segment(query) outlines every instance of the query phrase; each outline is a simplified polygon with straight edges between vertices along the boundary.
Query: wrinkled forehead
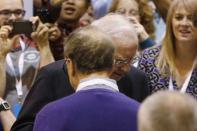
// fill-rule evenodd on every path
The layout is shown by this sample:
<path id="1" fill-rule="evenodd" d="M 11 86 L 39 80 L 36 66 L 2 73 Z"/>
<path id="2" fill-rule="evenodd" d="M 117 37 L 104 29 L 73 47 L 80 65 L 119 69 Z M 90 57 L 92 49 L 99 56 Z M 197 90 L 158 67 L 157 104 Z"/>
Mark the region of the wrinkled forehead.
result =
<path id="1" fill-rule="evenodd" d="M 137 45 L 136 41 L 134 41 L 130 40 L 130 41 L 122 39 L 116 37 L 112 37 L 114 42 L 115 48 L 116 49 L 115 52 L 115 56 L 117 56 L 121 58 L 129 58 L 127 59 L 133 58 L 136 53 L 137 49 Z"/>
<path id="2" fill-rule="evenodd" d="M 23 4 L 22 0 L 0 0 L 0 10 L 6 10 L 4 9 L 8 10 L 21 9 L 23 9 Z"/>
<path id="3" fill-rule="evenodd" d="M 110 34 L 110 36 L 118 41 L 122 41 L 121 42 L 129 45 L 131 44 L 137 46 L 138 44 L 138 39 L 137 34 L 133 28 L 133 30 L 130 28 L 125 26 L 125 27 L 115 29 L 108 32 L 106 33 Z"/>

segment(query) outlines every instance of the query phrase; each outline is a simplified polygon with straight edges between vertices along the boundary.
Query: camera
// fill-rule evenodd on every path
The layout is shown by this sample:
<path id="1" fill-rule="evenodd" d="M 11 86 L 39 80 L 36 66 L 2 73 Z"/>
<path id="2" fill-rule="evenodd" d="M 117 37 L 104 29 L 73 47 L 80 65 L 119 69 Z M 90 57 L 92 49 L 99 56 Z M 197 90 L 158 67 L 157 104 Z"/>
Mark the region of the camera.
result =
<path id="1" fill-rule="evenodd" d="M 61 6 L 64 1 L 64 0 L 53 1 L 49 0 L 40 0 L 40 1 L 42 5 L 43 6 L 39 7 L 34 6 L 34 16 L 39 16 L 40 20 L 44 23 L 53 23 L 51 24 L 55 23 L 58 18 L 60 14 L 61 8 Z"/>
<path id="2" fill-rule="evenodd" d="M 27 20 L 22 20 L 20 21 L 15 21 L 11 23 L 11 25 L 13 28 L 11 34 L 10 32 L 10 37 L 11 37 L 18 34 L 23 34 L 30 38 L 31 38 L 31 34 L 34 30 L 35 31 L 36 28 L 35 25 L 31 24 L 33 23 Z"/>
<path id="3" fill-rule="evenodd" d="M 48 10 L 49 9 L 43 8 L 37 10 L 37 14 L 42 22 L 45 23 L 53 23 L 54 21 L 54 20 Z"/>
<path id="4" fill-rule="evenodd" d="M 54 7 L 49 10 L 49 9 L 44 7 L 40 9 L 37 9 L 36 11 L 36 15 L 38 15 L 40 19 L 43 23 L 52 23 L 56 22 L 57 18 L 58 19 L 60 11 L 60 8 L 56 8 Z"/>

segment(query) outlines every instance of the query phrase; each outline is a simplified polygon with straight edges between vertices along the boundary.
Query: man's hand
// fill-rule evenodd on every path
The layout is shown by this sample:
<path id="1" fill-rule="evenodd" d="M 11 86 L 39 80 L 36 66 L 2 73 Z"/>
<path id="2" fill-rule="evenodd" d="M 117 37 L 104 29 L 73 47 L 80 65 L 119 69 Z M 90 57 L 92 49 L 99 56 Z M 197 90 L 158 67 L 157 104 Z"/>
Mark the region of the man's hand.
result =
<path id="1" fill-rule="evenodd" d="M 143 24 L 142 26 L 135 17 L 128 17 L 128 18 L 130 21 L 134 26 L 138 35 L 139 40 L 139 44 L 140 43 L 147 39 L 148 37 L 149 39 L 149 36 L 144 27 L 143 28 Z"/>
<path id="2" fill-rule="evenodd" d="M 1 76 L 0 83 L 0 97 L 3 97 L 4 95 L 6 84 L 6 65 L 5 67 L 6 63 L 6 56 L 15 45 L 17 42 L 19 36 L 17 35 L 13 36 L 15 37 L 9 38 L 8 39 L 9 34 L 12 30 L 12 28 L 13 27 L 5 25 L 7 26 L 2 26 L 0 29 L 0 72 Z M 2 121 L 2 116 L 0 116 L 1 118 Z"/>
<path id="3" fill-rule="evenodd" d="M 31 36 L 35 42 L 36 42 L 39 49 L 41 58 L 40 63 L 40 67 L 42 67 L 52 62 L 54 62 L 54 59 L 50 49 L 48 37 L 49 35 L 49 30 L 47 26 L 41 22 L 41 20 L 37 17 L 32 17 L 30 20 L 34 25 L 38 23 L 38 27 L 37 27 L 36 31 L 32 32 Z"/>
<path id="4" fill-rule="evenodd" d="M 10 50 L 14 47 L 17 42 L 19 36 L 17 35 L 11 38 L 8 38 L 9 35 L 12 30 L 12 27 L 7 25 L 6 26 L 2 26 L 0 29 L 0 55 L 1 57 L 5 57 Z"/>
<path id="5" fill-rule="evenodd" d="M 53 42 L 60 38 L 61 36 L 61 32 L 57 25 L 55 24 L 46 23 L 45 25 L 49 28 L 49 40 Z"/>
<path id="6" fill-rule="evenodd" d="M 49 30 L 47 26 L 43 24 L 39 18 L 40 17 L 33 17 L 29 20 L 35 25 L 37 25 L 37 27 L 35 31 L 33 32 L 32 32 L 31 36 L 33 40 L 37 43 L 38 48 L 41 49 L 47 46 L 48 48 L 49 44 L 48 39 Z"/>

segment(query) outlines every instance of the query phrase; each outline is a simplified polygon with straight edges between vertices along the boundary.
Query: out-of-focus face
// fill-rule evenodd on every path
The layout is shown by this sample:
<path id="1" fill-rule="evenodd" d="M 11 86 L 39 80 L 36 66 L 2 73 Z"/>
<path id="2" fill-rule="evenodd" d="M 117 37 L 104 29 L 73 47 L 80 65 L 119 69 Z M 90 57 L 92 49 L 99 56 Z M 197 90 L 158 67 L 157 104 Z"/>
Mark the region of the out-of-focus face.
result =
<path id="1" fill-rule="evenodd" d="M 23 9 L 23 6 L 21 0 L 0 0 L 0 26 L 10 23 L 10 22 L 18 20 L 23 19 L 23 17 L 25 13 Z"/>
<path id="2" fill-rule="evenodd" d="M 80 26 L 82 26 L 82 27 L 90 25 L 94 19 L 93 14 L 93 10 L 92 6 L 89 6 L 88 10 L 86 12 L 80 19 Z"/>
<path id="3" fill-rule="evenodd" d="M 125 15 L 127 17 L 135 17 L 138 21 L 139 22 L 140 22 L 139 9 L 138 3 L 134 0 L 119 0 L 119 3 L 118 4 L 115 12 Z"/>
<path id="4" fill-rule="evenodd" d="M 147 108 L 149 107 L 144 107 L 144 105 L 142 109 L 141 107 L 138 113 L 138 131 L 152 131 L 151 125 L 152 127 L 151 122 L 149 119 L 148 112 L 147 113 L 146 108 Z"/>
<path id="5" fill-rule="evenodd" d="M 62 2 L 62 7 L 60 13 L 60 17 L 58 18 L 62 21 L 69 21 L 67 22 L 71 21 L 70 22 L 74 21 L 78 21 L 83 14 L 84 14 L 87 9 L 87 4 L 86 0 L 64 0 L 63 4 Z"/>
<path id="6" fill-rule="evenodd" d="M 172 26 L 176 42 L 183 43 L 181 42 L 185 42 L 189 43 L 188 42 L 192 43 L 195 42 L 196 44 L 197 40 L 197 28 L 194 27 L 192 20 L 192 13 L 188 12 L 184 6 L 179 6 L 175 11 L 173 15 L 172 22 Z"/>
<path id="7" fill-rule="evenodd" d="M 120 39 L 116 38 L 113 38 L 116 43 L 117 41 L 117 45 L 115 55 L 115 62 L 112 73 L 110 77 L 115 80 L 118 81 L 125 75 L 125 73 L 129 72 L 131 65 L 132 60 L 136 53 L 137 49 L 137 45 L 138 41 L 133 40 L 133 42 L 131 39 L 132 44 L 128 44 L 124 43 Z"/>

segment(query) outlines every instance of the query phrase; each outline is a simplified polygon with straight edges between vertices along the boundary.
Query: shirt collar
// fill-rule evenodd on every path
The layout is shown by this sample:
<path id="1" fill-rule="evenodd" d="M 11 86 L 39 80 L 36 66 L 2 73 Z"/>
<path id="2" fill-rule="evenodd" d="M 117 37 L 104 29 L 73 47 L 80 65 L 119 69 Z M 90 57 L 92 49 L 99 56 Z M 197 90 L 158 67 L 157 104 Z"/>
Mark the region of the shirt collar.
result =
<path id="1" fill-rule="evenodd" d="M 80 82 L 76 90 L 76 92 L 81 90 L 92 89 L 101 88 L 117 91 L 119 91 L 116 81 L 112 79 L 106 78 L 98 77 L 96 78 L 92 78 L 84 79 L 80 80 Z M 97 86 L 98 85 L 100 86 Z"/>

